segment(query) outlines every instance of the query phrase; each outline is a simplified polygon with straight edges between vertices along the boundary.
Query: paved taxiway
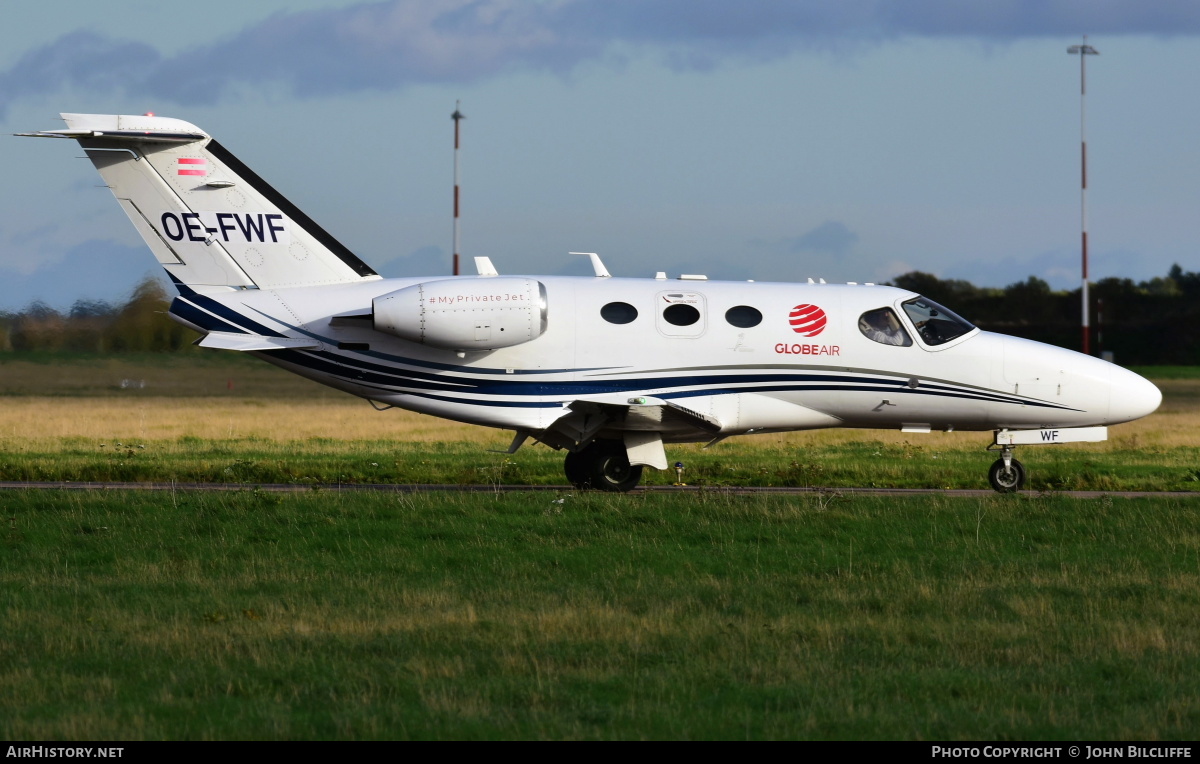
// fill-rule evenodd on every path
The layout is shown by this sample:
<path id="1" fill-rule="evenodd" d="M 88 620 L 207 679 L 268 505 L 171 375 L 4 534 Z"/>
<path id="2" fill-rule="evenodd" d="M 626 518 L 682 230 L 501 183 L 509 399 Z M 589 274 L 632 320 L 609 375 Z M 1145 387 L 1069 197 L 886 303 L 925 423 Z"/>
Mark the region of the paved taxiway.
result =
<path id="1" fill-rule="evenodd" d="M 568 485 L 488 485 L 400 484 L 288 484 L 129 482 L 42 482 L 0 481 L 0 490 L 24 490 L 37 489 L 82 490 L 200 491 L 209 492 L 253 490 L 282 493 L 315 491 L 405 493 L 458 491 L 472 493 L 525 492 L 561 492 L 577 490 Z M 656 492 L 717 493 L 745 495 L 754 494 L 779 494 L 788 495 L 821 494 L 893 495 L 902 496 L 929 494 L 962 497 L 982 497 L 998 495 L 990 489 L 931 489 L 783 487 L 728 487 L 652 485 L 636 488 L 632 493 Z M 1143 497 L 1200 499 L 1200 492 L 1160 491 L 1057 491 L 1045 492 L 1026 490 L 1018 494 L 1022 496 L 1052 495 L 1083 499 L 1104 497 L 1135 498 Z"/>

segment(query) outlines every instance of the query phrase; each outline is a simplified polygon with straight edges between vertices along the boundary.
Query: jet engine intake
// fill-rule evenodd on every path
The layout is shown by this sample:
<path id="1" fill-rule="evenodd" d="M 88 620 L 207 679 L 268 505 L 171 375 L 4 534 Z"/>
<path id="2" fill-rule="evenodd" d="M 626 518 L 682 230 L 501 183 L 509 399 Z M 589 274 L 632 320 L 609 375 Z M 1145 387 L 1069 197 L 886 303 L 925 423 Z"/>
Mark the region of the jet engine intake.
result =
<path id="1" fill-rule="evenodd" d="M 411 341 L 449 350 L 490 350 L 518 345 L 539 337 L 547 328 L 547 303 L 545 285 L 533 278 L 489 277 L 427 281 L 377 297 L 373 301 L 373 324 L 375 329 Z"/>

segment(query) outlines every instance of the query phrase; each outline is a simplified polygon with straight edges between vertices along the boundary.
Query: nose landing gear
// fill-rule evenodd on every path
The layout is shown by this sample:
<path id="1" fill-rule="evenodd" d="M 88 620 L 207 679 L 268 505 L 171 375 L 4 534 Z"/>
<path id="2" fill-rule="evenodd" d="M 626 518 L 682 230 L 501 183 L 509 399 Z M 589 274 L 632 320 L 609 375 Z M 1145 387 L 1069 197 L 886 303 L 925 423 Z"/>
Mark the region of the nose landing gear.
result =
<path id="1" fill-rule="evenodd" d="M 1011 446 L 1000 446 L 1001 457 L 994 462 L 989 469 L 988 480 L 993 489 L 1001 493 L 1008 493 L 1017 491 L 1024 487 L 1026 478 L 1026 471 L 1024 465 L 1012 456 L 1013 450 Z"/>
<path id="2" fill-rule="evenodd" d="M 993 443 L 987 447 L 989 451 L 999 451 L 1000 459 L 993 463 L 989 471 L 989 482 L 996 491 L 1003 493 L 1014 492 L 1024 487 L 1026 480 L 1026 471 L 1024 466 L 1012 456 L 1013 448 L 1018 445 L 1048 445 L 1085 442 L 1099 442 L 1107 439 L 1107 428 L 1103 426 L 1086 427 L 1046 428 L 1035 430 L 1011 430 L 1003 429 L 995 431 Z"/>

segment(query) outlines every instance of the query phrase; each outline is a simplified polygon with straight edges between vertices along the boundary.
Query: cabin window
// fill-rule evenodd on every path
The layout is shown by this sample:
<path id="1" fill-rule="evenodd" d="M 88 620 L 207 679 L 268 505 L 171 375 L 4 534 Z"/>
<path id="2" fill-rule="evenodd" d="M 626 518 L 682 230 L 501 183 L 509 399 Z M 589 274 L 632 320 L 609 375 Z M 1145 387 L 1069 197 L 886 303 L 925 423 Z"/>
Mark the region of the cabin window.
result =
<path id="1" fill-rule="evenodd" d="M 922 296 L 903 303 L 904 309 L 924 343 L 932 346 L 942 344 L 972 331 L 975 327 L 969 322 L 935 302 Z"/>
<path id="2" fill-rule="evenodd" d="M 727 322 L 733 326 L 741 328 L 750 328 L 759 325 L 762 320 L 762 315 L 760 311 L 752 307 L 743 305 L 730 308 L 725 315 Z"/>
<path id="3" fill-rule="evenodd" d="M 600 313 L 603 318 L 610 323 L 617 324 L 627 324 L 633 322 L 638 316 L 638 312 L 636 308 L 628 303 L 620 302 L 613 302 L 605 305 L 601 308 Z"/>
<path id="4" fill-rule="evenodd" d="M 695 324 L 700 318 L 700 313 L 698 309 L 689 304 L 677 303 L 669 306 L 663 310 L 663 318 L 669 323 L 676 326 L 689 326 Z"/>
<path id="5" fill-rule="evenodd" d="M 907 347 L 913 345 L 912 340 L 901 324 L 895 312 L 888 308 L 881 308 L 865 312 L 860 316 L 858 324 L 860 332 L 869 339 L 882 344 Z"/>

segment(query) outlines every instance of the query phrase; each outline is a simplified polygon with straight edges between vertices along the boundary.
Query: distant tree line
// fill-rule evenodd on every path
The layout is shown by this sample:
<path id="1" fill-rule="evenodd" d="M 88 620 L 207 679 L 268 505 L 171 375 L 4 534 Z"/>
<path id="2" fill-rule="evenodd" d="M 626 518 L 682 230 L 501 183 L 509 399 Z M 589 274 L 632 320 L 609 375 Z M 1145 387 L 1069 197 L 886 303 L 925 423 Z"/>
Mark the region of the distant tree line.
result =
<path id="1" fill-rule="evenodd" d="M 68 313 L 63 313 L 39 301 L 35 301 L 18 313 L 0 312 L 0 351 L 94 352 L 99 353 L 143 352 L 167 352 L 189 347 L 198 335 L 168 318 L 170 299 L 162 283 L 150 276 L 137 285 L 128 301 L 118 306 L 106 301 L 77 300 Z"/>
<path id="2" fill-rule="evenodd" d="M 1200 365 L 1200 273 L 1186 271 L 1174 264 L 1167 276 L 1140 282 L 1119 278 L 1107 278 L 1091 284 L 1093 352 L 1112 351 L 1115 360 L 1124 365 Z M 149 277 L 137 286 L 130 300 L 118 306 L 104 301 L 78 300 L 66 314 L 37 301 L 18 313 L 0 312 L 0 351 L 167 352 L 189 348 L 197 335 L 167 317 L 170 298 L 160 281 Z M 1080 290 L 1056 291 L 1036 276 L 1001 288 L 978 287 L 964 280 L 944 280 L 916 270 L 895 278 L 891 283 L 927 296 L 985 329 L 1079 350 L 1081 342 Z"/>
<path id="3" fill-rule="evenodd" d="M 1139 282 L 1130 279 L 1110 277 L 1090 284 L 1092 353 L 1111 351 L 1115 361 L 1123 365 L 1200 365 L 1200 273 L 1185 271 L 1176 263 L 1166 276 Z M 1082 318 L 1081 290 L 1055 291 L 1044 281 L 1035 277 L 1000 288 L 981 288 L 963 280 L 944 280 L 916 270 L 893 279 L 894 285 L 923 294 L 984 329 L 1078 350 L 1082 342 L 1081 322 Z"/>

